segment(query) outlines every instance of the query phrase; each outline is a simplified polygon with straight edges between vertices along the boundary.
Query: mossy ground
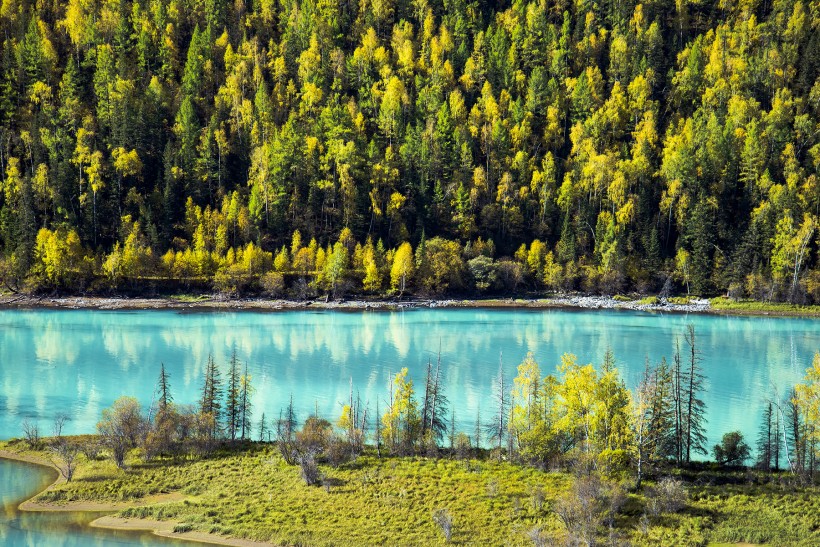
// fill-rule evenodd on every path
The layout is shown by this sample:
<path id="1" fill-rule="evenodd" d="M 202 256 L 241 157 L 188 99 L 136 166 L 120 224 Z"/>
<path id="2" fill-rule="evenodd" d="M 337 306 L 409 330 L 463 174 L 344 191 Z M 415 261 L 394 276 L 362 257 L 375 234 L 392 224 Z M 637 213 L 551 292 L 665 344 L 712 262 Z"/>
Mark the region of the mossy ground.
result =
<path id="1" fill-rule="evenodd" d="M 717 297 L 710 300 L 711 307 L 715 310 L 737 313 L 761 314 L 765 313 L 769 314 L 800 315 L 820 316 L 820 305 L 802 305 L 783 302 L 763 302 L 756 300 L 736 300 L 724 297 Z"/>
<path id="2" fill-rule="evenodd" d="M 220 451 L 205 459 L 142 461 L 138 452 L 131 453 L 126 470 L 117 469 L 110 460 L 82 460 L 74 481 L 57 485 L 38 496 L 42 502 L 80 501 L 115 502 L 134 500 L 150 495 L 176 492 L 186 495 L 183 500 L 124 510 L 123 516 L 175 521 L 180 528 L 266 541 L 284 545 L 419 545 L 444 544 L 444 537 L 432 520 L 433 510 L 447 508 L 455 521 L 452 543 L 466 545 L 531 545 L 528 532 L 538 526 L 548 535 L 559 539 L 566 533 L 552 507 L 571 487 L 573 476 L 490 459 L 474 460 L 437 459 L 420 457 L 380 458 L 369 452 L 354 462 L 337 467 L 321 466 L 326 479 L 322 487 L 309 487 L 301 480 L 298 467 L 285 464 L 273 445 L 248 444 L 240 448 Z M 745 471 L 731 472 L 709 469 L 681 476 L 688 485 L 691 499 L 681 513 L 645 518 L 645 493 L 629 494 L 612 533 L 619 541 L 640 545 L 706 545 L 748 543 L 776 545 L 820 545 L 820 488 L 795 486 L 787 474 L 771 475 Z M 18 450 L 23 443 L 1 443 L 0 448 Z"/>

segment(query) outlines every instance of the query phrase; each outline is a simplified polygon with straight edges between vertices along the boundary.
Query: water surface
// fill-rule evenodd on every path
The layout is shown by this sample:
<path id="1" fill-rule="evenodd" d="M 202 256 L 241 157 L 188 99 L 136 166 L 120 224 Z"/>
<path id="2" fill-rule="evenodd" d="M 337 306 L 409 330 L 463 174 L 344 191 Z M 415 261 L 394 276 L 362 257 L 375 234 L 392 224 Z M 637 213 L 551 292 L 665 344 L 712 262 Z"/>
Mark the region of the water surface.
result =
<path id="1" fill-rule="evenodd" d="M 727 431 L 740 430 L 750 441 L 755 438 L 765 398 L 776 388 L 782 393 L 802 378 L 820 344 L 820 322 L 805 318 L 738 317 L 605 311 L 446 309 L 423 309 L 389 312 L 292 311 L 276 313 L 242 312 L 180 313 L 176 311 L 8 310 L 0 312 L 0 438 L 20 436 L 22 419 L 35 420 L 48 435 L 55 415 L 64 411 L 72 417 L 64 433 L 93 433 L 101 411 L 121 395 L 135 395 L 146 407 L 154 400 L 156 380 L 162 362 L 170 374 L 172 393 L 177 404 L 197 403 L 208 354 L 212 354 L 224 372 L 233 348 L 253 378 L 254 423 L 262 416 L 276 419 L 292 394 L 298 417 L 302 419 L 314 411 L 335 420 L 348 396 L 351 383 L 374 414 L 376 402 L 384 411 L 390 378 L 404 366 L 421 386 L 427 362 L 441 351 L 447 391 L 459 428 L 472 432 L 478 411 L 489 417 L 494 380 L 502 354 L 505 377 L 510 381 L 527 352 L 533 352 L 544 373 L 554 372 L 563 352 L 575 353 L 581 362 L 600 363 L 606 348 L 611 347 L 628 386 L 637 384 L 647 356 L 653 363 L 664 356 L 670 359 L 689 322 L 695 326 L 706 379 L 707 433 L 710 447 Z"/>

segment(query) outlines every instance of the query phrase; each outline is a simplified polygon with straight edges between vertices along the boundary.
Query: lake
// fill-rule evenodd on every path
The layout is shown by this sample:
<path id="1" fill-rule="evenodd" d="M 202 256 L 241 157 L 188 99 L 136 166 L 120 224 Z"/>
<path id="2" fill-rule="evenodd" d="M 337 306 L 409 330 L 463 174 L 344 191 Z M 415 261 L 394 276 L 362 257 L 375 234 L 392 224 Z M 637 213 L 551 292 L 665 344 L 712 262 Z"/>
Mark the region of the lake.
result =
<path id="1" fill-rule="evenodd" d="M 123 394 L 137 397 L 146 407 L 153 401 L 161 362 L 168 371 L 175 403 L 197 403 L 208 356 L 212 354 L 224 375 L 233 349 L 252 375 L 255 424 L 263 413 L 276 420 L 292 395 L 298 418 L 303 419 L 314 411 L 335 421 L 352 385 L 374 414 L 377 400 L 383 413 L 392 376 L 405 366 L 418 387 L 422 385 L 428 360 L 435 362 L 440 347 L 447 394 L 459 428 L 472 433 L 477 412 L 490 416 L 494 381 L 503 355 L 504 376 L 511 382 L 522 359 L 531 350 L 544 373 L 554 372 L 562 353 L 574 352 L 581 362 L 600 363 L 607 347 L 614 349 L 618 367 L 630 388 L 637 385 L 647 357 L 654 363 L 664 356 L 671 359 L 677 339 L 685 350 L 683 335 L 688 323 L 695 325 L 706 379 L 707 436 L 711 447 L 725 432 L 739 430 L 753 443 L 766 397 L 776 388 L 782 393 L 802 378 L 820 344 L 820 324 L 816 319 L 646 313 L 609 310 L 416 309 L 400 311 L 359 311 L 218 312 L 51 310 L 7 310 L 0 312 L 0 438 L 22 437 L 21 422 L 27 418 L 38 423 L 42 434 L 50 436 L 55 415 L 66 412 L 71 418 L 62 431 L 69 434 L 94 432 L 102 410 Z"/>

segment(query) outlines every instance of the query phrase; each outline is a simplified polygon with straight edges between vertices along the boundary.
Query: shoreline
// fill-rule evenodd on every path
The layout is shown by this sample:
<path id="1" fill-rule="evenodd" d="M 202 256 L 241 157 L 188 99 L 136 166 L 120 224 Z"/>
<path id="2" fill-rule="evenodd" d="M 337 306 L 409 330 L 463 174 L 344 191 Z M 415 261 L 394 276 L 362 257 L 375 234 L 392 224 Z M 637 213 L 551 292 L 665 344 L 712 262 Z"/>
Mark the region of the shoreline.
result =
<path id="1" fill-rule="evenodd" d="M 0 449 L 0 459 L 25 463 L 51 469 L 56 476 L 52 482 L 33 496 L 18 504 L 18 510 L 28 512 L 56 512 L 101 513 L 117 512 L 130 508 L 162 503 L 180 501 L 186 497 L 179 493 L 162 494 L 142 498 L 133 502 L 109 502 L 105 503 L 81 501 L 51 504 L 36 501 L 35 498 L 59 484 L 65 483 L 65 479 L 53 462 L 35 455 Z M 194 531 L 174 533 L 174 528 L 183 523 L 172 521 L 163 521 L 121 517 L 117 515 L 104 515 L 89 523 L 90 527 L 115 530 L 149 532 L 156 536 L 208 544 L 238 547 L 264 547 L 274 545 L 240 538 L 226 537 L 205 532 Z"/>
<path id="2" fill-rule="evenodd" d="M 550 297 L 530 298 L 525 297 L 511 298 L 465 299 L 450 298 L 442 299 L 422 299 L 408 298 L 404 300 L 386 299 L 350 299 L 326 301 L 321 299 L 299 301 L 284 299 L 244 298 L 230 299 L 212 295 L 204 295 L 193 299 L 169 298 L 74 296 L 40 297 L 25 295 L 0 295 L 0 309 L 50 309 L 123 311 L 154 310 L 177 310 L 183 312 L 216 311 L 237 311 L 268 312 L 314 310 L 363 311 L 393 311 L 406 309 L 443 308 L 493 309 L 603 309 L 684 313 L 715 313 L 708 299 L 694 299 L 688 304 L 661 303 L 647 304 L 637 300 L 625 301 L 606 296 L 574 295 L 558 295 Z"/>
<path id="3" fill-rule="evenodd" d="M 734 316 L 791 317 L 820 317 L 820 306 L 803 309 L 778 309 L 777 305 L 767 308 L 764 302 L 758 310 L 752 306 L 747 308 L 715 307 L 710 299 L 693 298 L 687 303 L 676 303 L 663 299 L 652 304 L 640 299 L 628 300 L 613 297 L 578 294 L 558 294 L 547 297 L 518 297 L 475 299 L 466 298 L 422 299 L 409 297 L 403 300 L 389 299 L 367 299 L 355 298 L 326 301 L 321 298 L 310 300 L 266 299 L 261 297 L 239 298 L 228 298 L 207 294 L 189 298 L 155 297 L 48 296 L 14 295 L 0 295 L 0 310 L 89 310 L 112 311 L 141 311 L 145 310 L 176 311 L 181 313 L 222 312 L 243 312 L 268 313 L 309 310 L 350 312 L 373 311 L 392 311 L 441 308 L 446 309 L 574 310 L 615 310 L 660 313 L 700 314 Z"/>
<path id="4" fill-rule="evenodd" d="M 245 539 L 219 536 L 205 532 L 194 531 L 184 532 L 174 532 L 174 528 L 182 523 L 171 521 L 162 521 L 150 519 L 128 518 L 115 515 L 106 515 L 92 521 L 89 526 L 94 528 L 125 531 L 139 531 L 150 532 L 154 535 L 171 539 L 178 539 L 216 545 L 239 547 L 269 547 L 275 544 L 265 542 L 261 542 Z"/>

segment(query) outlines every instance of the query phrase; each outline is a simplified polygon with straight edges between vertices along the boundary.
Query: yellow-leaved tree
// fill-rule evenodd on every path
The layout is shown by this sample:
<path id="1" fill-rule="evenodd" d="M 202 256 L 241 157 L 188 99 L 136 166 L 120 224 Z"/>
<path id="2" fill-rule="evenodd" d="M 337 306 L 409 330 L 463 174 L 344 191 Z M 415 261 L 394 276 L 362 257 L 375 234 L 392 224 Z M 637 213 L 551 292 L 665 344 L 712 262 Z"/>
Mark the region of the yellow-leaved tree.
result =
<path id="1" fill-rule="evenodd" d="M 410 453 L 418 437 L 420 422 L 417 402 L 414 397 L 414 389 L 412 380 L 408 378 L 408 370 L 406 367 L 396 374 L 390 386 L 390 402 L 387 410 L 381 418 L 383 429 L 383 436 L 386 444 L 393 453 Z"/>
<path id="2" fill-rule="evenodd" d="M 806 429 L 804 442 L 806 446 L 811 446 L 815 452 L 814 457 L 820 456 L 820 351 L 814 354 L 812 366 L 808 368 L 803 382 L 795 387 L 795 394 L 794 401 L 799 408 L 805 422 Z"/>

